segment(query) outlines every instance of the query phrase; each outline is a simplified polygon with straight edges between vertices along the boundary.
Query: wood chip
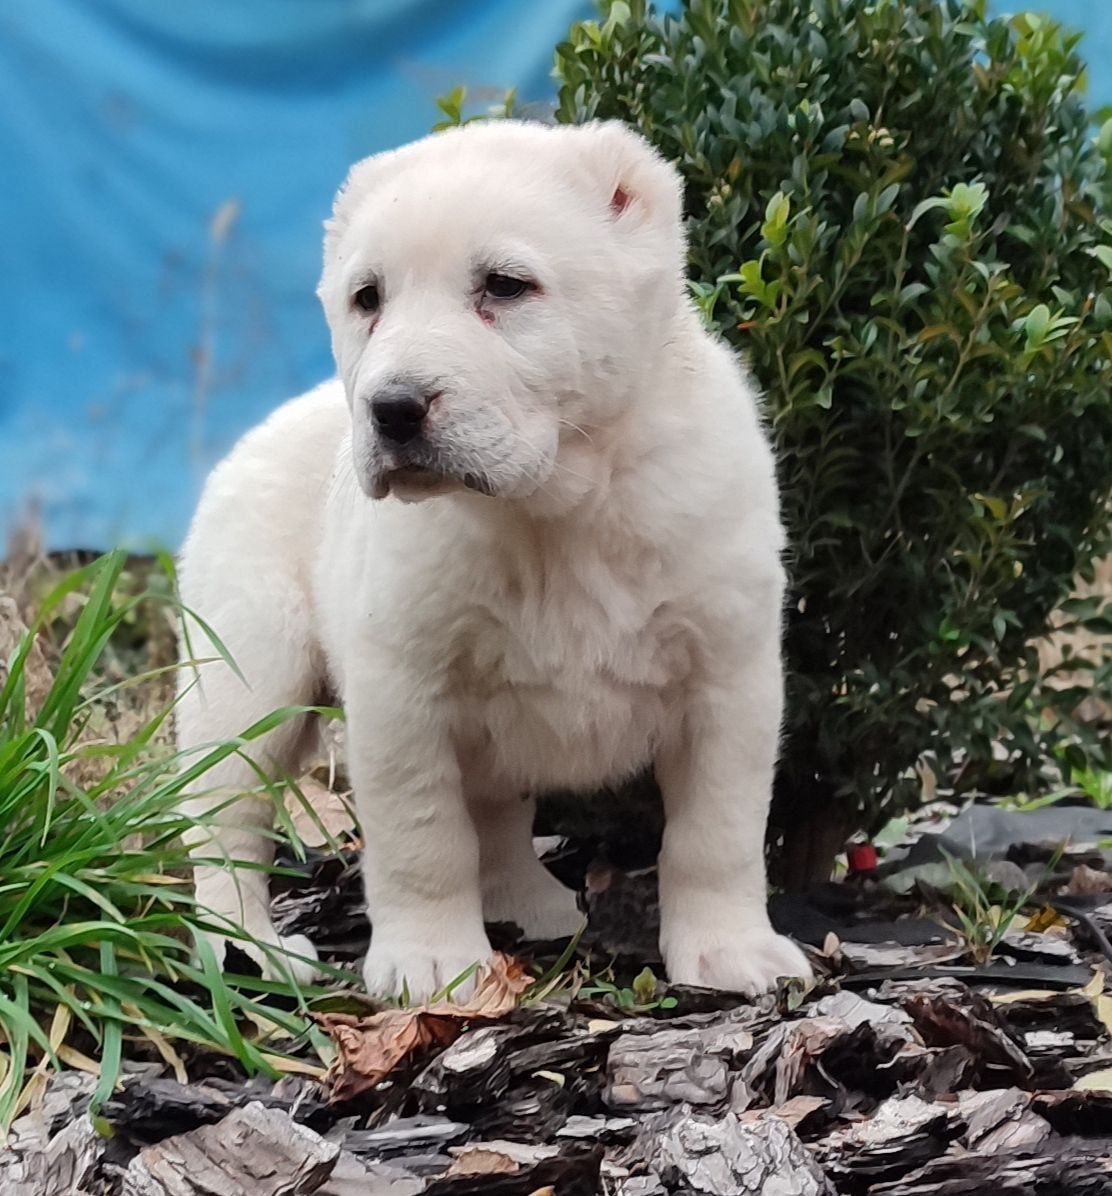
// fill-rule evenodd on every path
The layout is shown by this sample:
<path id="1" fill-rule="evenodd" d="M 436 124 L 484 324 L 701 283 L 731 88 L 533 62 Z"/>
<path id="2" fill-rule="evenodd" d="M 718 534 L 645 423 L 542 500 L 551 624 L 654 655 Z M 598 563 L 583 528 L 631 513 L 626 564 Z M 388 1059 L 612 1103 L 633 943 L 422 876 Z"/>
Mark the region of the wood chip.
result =
<path id="1" fill-rule="evenodd" d="M 131 1162 L 123 1179 L 123 1196 L 255 1196 L 300 1196 L 317 1191 L 330 1176 L 340 1155 L 340 1147 L 292 1120 L 288 1115 L 255 1102 L 233 1111 L 219 1123 L 161 1141 L 142 1150 Z"/>
<path id="2" fill-rule="evenodd" d="M 692 1105 L 716 1104 L 725 1098 L 728 1092 L 731 1066 L 753 1046 L 753 1038 L 749 1031 L 730 1023 L 694 1029 L 664 1029 L 651 1033 L 622 1034 L 611 1046 L 608 1063 L 608 1080 L 604 1098 L 607 1105 L 613 1110 L 661 1110 L 680 1102 Z"/>
<path id="3" fill-rule="evenodd" d="M 800 1196 L 828 1196 L 833 1190 L 811 1155 L 786 1123 L 773 1117 L 751 1124 L 731 1113 L 722 1118 L 710 1114 L 684 1113 L 661 1126 L 649 1166 L 678 1191 L 709 1196 L 767 1196 L 775 1192 Z"/>

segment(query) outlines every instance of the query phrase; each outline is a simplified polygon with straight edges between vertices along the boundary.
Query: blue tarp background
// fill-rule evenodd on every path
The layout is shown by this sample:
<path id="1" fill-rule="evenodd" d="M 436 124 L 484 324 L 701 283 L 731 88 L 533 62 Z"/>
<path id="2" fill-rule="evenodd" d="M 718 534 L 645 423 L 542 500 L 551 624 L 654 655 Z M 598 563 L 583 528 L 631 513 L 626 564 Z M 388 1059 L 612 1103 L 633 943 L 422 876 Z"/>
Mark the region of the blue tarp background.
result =
<path id="1" fill-rule="evenodd" d="M 510 86 L 526 100 L 547 101 L 552 51 L 572 21 L 592 13 L 588 0 L 0 0 L 0 533 L 36 499 L 52 547 L 177 546 L 205 471 L 242 431 L 279 402 L 327 377 L 331 369 L 324 324 L 315 299 L 322 221 L 350 162 L 421 135 L 438 119 L 433 100 L 461 83 L 496 100 Z M 1041 7 L 1087 31 L 1094 101 L 1112 102 L 1112 6 L 1090 0 L 1045 0 Z"/>

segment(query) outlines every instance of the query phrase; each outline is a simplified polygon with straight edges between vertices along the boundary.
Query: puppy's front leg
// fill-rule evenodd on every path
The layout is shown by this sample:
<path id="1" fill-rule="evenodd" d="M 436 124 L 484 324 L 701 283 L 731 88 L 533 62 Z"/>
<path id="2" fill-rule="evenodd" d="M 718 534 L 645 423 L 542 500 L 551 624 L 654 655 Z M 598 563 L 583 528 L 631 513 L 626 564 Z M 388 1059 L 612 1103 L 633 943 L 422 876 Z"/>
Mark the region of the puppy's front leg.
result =
<path id="1" fill-rule="evenodd" d="M 764 844 L 781 712 L 781 669 L 774 639 L 768 646 L 758 646 L 752 658 L 729 670 L 719 667 L 717 680 L 700 685 L 689 697 L 682 721 L 657 756 L 656 768 L 665 803 L 666 826 L 659 870 L 661 905 L 661 951 L 672 982 L 755 994 L 772 987 L 781 976 L 810 976 L 811 969 L 799 948 L 772 930 L 767 914 Z"/>
<path id="2" fill-rule="evenodd" d="M 483 924 L 477 835 L 466 808 L 458 763 L 450 737 L 447 711 L 441 698 L 422 692 L 421 682 L 402 667 L 383 668 L 377 666 L 359 674 L 346 697 L 350 765 L 356 808 L 364 840 L 363 869 L 372 939 L 363 974 L 368 992 L 388 996 L 407 991 L 412 999 L 421 1000 L 448 986 L 474 964 L 486 962 L 492 952 Z M 468 995 L 470 981 L 454 991 L 456 998 Z"/>

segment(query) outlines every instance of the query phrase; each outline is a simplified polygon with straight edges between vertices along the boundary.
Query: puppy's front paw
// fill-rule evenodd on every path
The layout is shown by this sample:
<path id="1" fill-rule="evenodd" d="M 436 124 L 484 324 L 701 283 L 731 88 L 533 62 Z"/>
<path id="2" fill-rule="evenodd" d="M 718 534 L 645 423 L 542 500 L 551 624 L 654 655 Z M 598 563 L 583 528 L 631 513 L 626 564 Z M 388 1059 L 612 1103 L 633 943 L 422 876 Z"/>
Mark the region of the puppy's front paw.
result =
<path id="1" fill-rule="evenodd" d="M 406 994 L 411 1003 L 422 1003 L 452 986 L 448 999 L 464 1003 L 474 990 L 476 965 L 485 965 L 493 952 L 485 933 L 451 936 L 440 932 L 433 943 L 427 938 L 380 935 L 376 930 L 362 971 L 368 994 L 383 997 L 396 997 Z M 456 981 L 473 968 L 471 976 L 457 985 Z"/>
<path id="2" fill-rule="evenodd" d="M 666 944 L 662 944 L 668 976 L 673 983 L 743 993 L 754 996 L 774 988 L 780 978 L 789 977 L 812 978 L 813 972 L 802 951 L 789 939 L 775 933 L 770 927 L 756 927 L 739 930 L 704 929 L 673 933 Z"/>

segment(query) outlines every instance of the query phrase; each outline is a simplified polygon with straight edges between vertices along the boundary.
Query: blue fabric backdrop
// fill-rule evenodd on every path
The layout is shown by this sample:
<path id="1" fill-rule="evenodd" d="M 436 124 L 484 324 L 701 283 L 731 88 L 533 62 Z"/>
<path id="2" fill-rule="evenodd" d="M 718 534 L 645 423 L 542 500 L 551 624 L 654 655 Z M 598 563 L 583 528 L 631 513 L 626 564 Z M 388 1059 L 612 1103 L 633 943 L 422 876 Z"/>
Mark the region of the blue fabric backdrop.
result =
<path id="1" fill-rule="evenodd" d="M 513 85 L 526 97 L 547 99 L 553 47 L 573 21 L 592 10 L 587 0 L 184 0 L 5 0 L 0 6 L 0 497 L 0 521 L 9 522 L 30 494 L 40 501 L 53 545 L 103 547 L 119 541 L 178 543 L 203 472 L 241 431 L 284 398 L 329 376 L 331 365 L 323 321 L 313 293 L 319 268 L 321 223 L 349 164 L 360 157 L 424 134 L 438 117 L 433 99 L 460 84 L 489 91 L 492 101 Z"/>
<path id="2" fill-rule="evenodd" d="M 527 99 L 549 99 L 552 49 L 573 20 L 592 12 L 587 0 L 37 0 L 0 0 L 0 532 L 35 497 L 53 546 L 177 545 L 205 470 L 241 431 L 282 400 L 330 374 L 325 328 L 313 294 L 318 271 L 321 223 L 351 161 L 425 133 L 436 117 L 433 99 L 461 83 L 495 98 L 512 85 Z M 1053 0 L 1040 6 L 1091 31 L 1086 51 L 1095 66 L 1097 99 L 1112 101 L 1112 7 L 1086 0 Z"/>

